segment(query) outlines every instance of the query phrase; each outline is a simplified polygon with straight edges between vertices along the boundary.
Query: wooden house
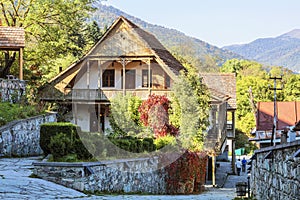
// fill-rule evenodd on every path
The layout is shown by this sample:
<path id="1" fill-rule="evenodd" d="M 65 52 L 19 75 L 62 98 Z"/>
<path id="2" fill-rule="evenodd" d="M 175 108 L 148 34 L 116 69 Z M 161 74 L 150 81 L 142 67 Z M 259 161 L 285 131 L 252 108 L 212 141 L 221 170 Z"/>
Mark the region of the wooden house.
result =
<path id="1" fill-rule="evenodd" d="M 172 87 L 180 71 L 185 69 L 165 48 L 153 35 L 145 31 L 127 19 L 121 16 L 115 21 L 95 46 L 83 57 L 78 61 L 60 73 L 41 89 L 40 94 L 42 101 L 53 102 L 69 105 L 73 105 L 72 109 L 73 113 L 73 123 L 77 124 L 85 131 L 104 131 L 110 128 L 109 119 L 109 110 L 110 100 L 118 94 L 126 94 L 130 93 L 146 100 L 150 94 L 170 96 Z M 209 128 L 207 138 L 205 141 L 207 150 L 212 150 L 216 156 L 223 152 L 227 143 L 227 113 L 231 105 L 234 111 L 236 107 L 228 102 L 232 101 L 235 102 L 235 77 L 233 82 L 231 81 L 234 86 L 231 94 L 227 91 L 220 91 L 220 87 L 213 83 L 223 78 L 226 83 L 226 78 L 231 76 L 207 74 L 202 76 L 205 83 L 208 84 L 211 92 L 211 104 L 210 119 L 211 125 Z M 208 80 L 215 77 L 216 81 Z"/>
<path id="2" fill-rule="evenodd" d="M 145 31 L 124 17 L 119 17 L 111 26 L 100 40 L 85 56 L 52 79 L 49 83 L 43 87 L 40 94 L 43 101 L 56 102 L 60 102 L 68 104 L 73 104 L 74 118 L 74 123 L 78 124 L 84 131 L 94 131 L 109 129 L 108 110 L 110 103 L 110 99 L 119 94 L 125 94 L 130 93 L 146 100 L 150 94 L 164 95 L 169 96 L 175 79 L 184 68 L 165 48 L 153 35 Z M 212 108 L 210 114 L 211 127 L 218 125 L 218 135 L 211 136 L 214 141 L 211 140 L 209 148 L 213 148 L 216 144 L 220 146 L 219 151 L 224 151 L 224 143 L 227 136 L 226 131 L 227 123 L 226 119 L 227 111 L 231 109 L 235 111 L 235 78 L 233 74 L 201 74 L 204 83 L 208 85 L 212 98 L 211 102 Z M 93 125 L 95 121 L 100 126 L 94 127 Z M 222 87 L 215 83 L 219 83 L 223 80 Z M 231 92 L 228 88 L 232 88 Z"/>
<path id="3" fill-rule="evenodd" d="M 235 116 L 235 112 L 237 108 L 236 99 L 236 77 L 234 73 L 201 73 L 200 76 L 202 77 L 203 83 L 207 85 L 211 95 L 211 99 L 210 106 L 211 104 L 210 115 L 210 126 L 208 130 L 204 145 L 205 149 L 210 152 L 210 157 L 208 167 L 207 179 L 212 181 L 212 185 L 216 185 L 215 179 L 216 169 L 215 165 L 218 159 L 221 160 L 228 160 L 228 152 L 232 152 L 232 158 L 231 163 L 233 172 L 235 173 Z"/>
<path id="4" fill-rule="evenodd" d="M 144 99 L 148 98 L 149 94 L 166 95 L 168 96 L 175 78 L 183 67 L 163 46 L 153 35 L 143 30 L 124 17 L 119 17 L 112 25 L 96 45 L 80 60 L 63 71 L 50 81 L 41 92 L 42 100 L 47 101 L 59 101 L 67 103 L 73 103 L 74 119 L 74 123 L 79 125 L 84 131 L 97 131 L 100 129 L 104 130 L 110 128 L 108 117 L 110 99 L 119 94 L 131 93 Z M 94 123 L 100 125 L 95 128 Z"/>

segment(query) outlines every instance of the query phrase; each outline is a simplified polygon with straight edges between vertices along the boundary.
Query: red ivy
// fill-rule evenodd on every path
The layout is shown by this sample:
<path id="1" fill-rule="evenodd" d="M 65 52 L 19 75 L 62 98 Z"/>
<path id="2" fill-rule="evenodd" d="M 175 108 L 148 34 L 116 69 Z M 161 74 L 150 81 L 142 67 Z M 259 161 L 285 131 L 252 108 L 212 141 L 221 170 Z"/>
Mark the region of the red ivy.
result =
<path id="1" fill-rule="evenodd" d="M 144 126 L 149 126 L 153 129 L 155 136 L 156 137 L 160 137 L 168 135 L 166 134 L 177 135 L 178 133 L 178 129 L 173 126 L 174 125 L 169 124 L 169 120 L 168 111 L 170 107 L 170 102 L 168 98 L 164 95 L 163 96 L 152 94 L 154 95 L 149 95 L 148 99 L 142 103 L 138 110 L 139 110 L 140 114 L 140 119 Z"/>
<path id="2" fill-rule="evenodd" d="M 168 194 L 184 194 L 199 193 L 203 191 L 204 187 L 206 170 L 207 158 L 206 154 L 204 153 L 199 154 L 194 152 L 186 151 L 180 158 L 168 166 L 166 168 L 167 174 L 166 180 L 167 186 L 167 190 Z"/>

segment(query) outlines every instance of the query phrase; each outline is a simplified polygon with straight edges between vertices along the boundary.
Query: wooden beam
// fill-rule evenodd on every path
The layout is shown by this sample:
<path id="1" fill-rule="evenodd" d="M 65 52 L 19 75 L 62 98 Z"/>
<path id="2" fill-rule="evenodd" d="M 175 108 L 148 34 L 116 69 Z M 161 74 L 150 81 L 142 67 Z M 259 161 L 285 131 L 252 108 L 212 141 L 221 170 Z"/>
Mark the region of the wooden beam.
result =
<path id="1" fill-rule="evenodd" d="M 88 59 L 87 61 L 87 87 L 89 90 L 90 86 L 90 63 Z"/>
<path id="2" fill-rule="evenodd" d="M 123 73 L 123 94 L 125 97 L 126 93 L 126 88 L 125 90 L 126 86 L 126 72 L 125 67 L 126 69 L 126 63 L 125 58 L 122 59 Z"/>
<path id="3" fill-rule="evenodd" d="M 98 60 L 98 89 L 102 88 L 101 87 L 101 79 L 102 81 L 101 72 L 101 62 L 102 61 Z"/>
<path id="4" fill-rule="evenodd" d="M 216 179 L 215 174 L 216 176 L 215 172 L 216 174 L 215 166 L 216 168 L 215 161 L 216 163 L 216 158 L 215 153 L 212 157 L 212 184 L 214 188 L 216 185 Z"/>
<path id="5" fill-rule="evenodd" d="M 150 96 L 151 94 L 151 83 L 150 85 L 151 81 L 151 59 L 149 59 L 148 62 L 148 90 Z"/>
<path id="6" fill-rule="evenodd" d="M 19 79 L 22 80 L 23 80 L 23 48 L 20 48 L 19 51 Z"/>
<path id="7" fill-rule="evenodd" d="M 74 103 L 75 116 L 75 120 L 74 121 L 77 126 L 78 124 L 78 114 L 77 116 L 78 112 L 77 105 L 78 104 Z"/>

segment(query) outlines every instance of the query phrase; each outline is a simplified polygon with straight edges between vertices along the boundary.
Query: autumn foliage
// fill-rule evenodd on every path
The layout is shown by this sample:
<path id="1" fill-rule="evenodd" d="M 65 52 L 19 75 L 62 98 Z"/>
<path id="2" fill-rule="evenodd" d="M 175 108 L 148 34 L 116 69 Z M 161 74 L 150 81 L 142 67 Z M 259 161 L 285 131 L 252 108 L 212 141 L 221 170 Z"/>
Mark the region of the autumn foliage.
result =
<path id="1" fill-rule="evenodd" d="M 167 190 L 168 194 L 186 194 L 199 193 L 203 192 L 204 188 L 205 180 L 206 169 L 207 159 L 207 155 L 204 153 L 197 153 L 189 151 L 186 151 L 181 157 L 171 164 L 165 168 L 168 174 L 166 178 Z"/>
<path id="2" fill-rule="evenodd" d="M 140 115 L 140 119 L 144 126 L 147 126 L 151 127 L 154 133 L 155 137 L 161 137 L 165 136 L 169 134 L 174 136 L 178 134 L 178 129 L 169 123 L 169 116 L 168 112 L 170 107 L 170 103 L 169 99 L 165 96 L 156 95 L 152 94 L 154 95 L 149 95 L 149 98 L 145 101 L 143 102 L 139 108 Z"/>

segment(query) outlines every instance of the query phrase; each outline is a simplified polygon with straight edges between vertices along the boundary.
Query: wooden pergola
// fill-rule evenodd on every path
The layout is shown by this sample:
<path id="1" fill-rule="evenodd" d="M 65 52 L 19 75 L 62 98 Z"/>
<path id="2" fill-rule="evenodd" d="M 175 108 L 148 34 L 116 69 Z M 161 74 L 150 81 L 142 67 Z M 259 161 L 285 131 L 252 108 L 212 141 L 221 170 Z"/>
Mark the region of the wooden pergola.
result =
<path id="1" fill-rule="evenodd" d="M 0 26 L 0 51 L 18 51 L 19 53 L 19 79 L 22 80 L 23 80 L 23 52 L 25 45 L 25 32 L 23 28 L 17 27 L 8 27 Z"/>

